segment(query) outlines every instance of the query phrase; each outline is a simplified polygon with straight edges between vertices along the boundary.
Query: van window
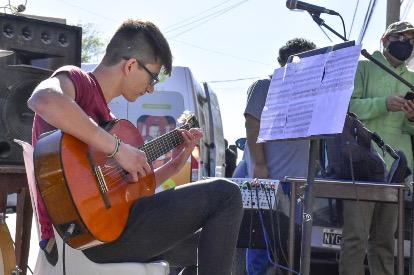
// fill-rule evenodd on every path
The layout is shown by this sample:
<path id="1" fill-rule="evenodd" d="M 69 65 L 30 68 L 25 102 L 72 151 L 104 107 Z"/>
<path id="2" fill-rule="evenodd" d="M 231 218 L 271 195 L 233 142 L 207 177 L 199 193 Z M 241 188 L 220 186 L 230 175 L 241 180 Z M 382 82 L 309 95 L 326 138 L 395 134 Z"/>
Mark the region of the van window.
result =
<path id="1" fill-rule="evenodd" d="M 145 143 L 162 135 L 171 131 L 176 128 L 176 120 L 171 116 L 161 116 L 141 115 L 136 121 L 136 126 L 141 134 L 142 137 Z M 160 167 L 171 159 L 171 151 L 170 151 L 153 162 L 153 167 L 156 168 Z"/>
<path id="2" fill-rule="evenodd" d="M 138 129 L 145 142 L 160 136 L 175 129 L 178 126 L 176 122 L 177 120 L 185 110 L 183 96 L 180 92 L 172 91 L 158 91 L 153 94 L 146 96 L 139 97 L 135 102 L 128 102 L 127 115 L 127 119 L 133 123 Z M 189 160 L 180 171 L 161 185 L 157 190 L 157 192 L 177 186 L 191 181 L 191 165 Z M 154 168 L 158 168 L 171 159 L 171 152 L 170 152 L 155 160 L 152 164 Z M 117 112 L 113 110 L 115 114 Z"/>

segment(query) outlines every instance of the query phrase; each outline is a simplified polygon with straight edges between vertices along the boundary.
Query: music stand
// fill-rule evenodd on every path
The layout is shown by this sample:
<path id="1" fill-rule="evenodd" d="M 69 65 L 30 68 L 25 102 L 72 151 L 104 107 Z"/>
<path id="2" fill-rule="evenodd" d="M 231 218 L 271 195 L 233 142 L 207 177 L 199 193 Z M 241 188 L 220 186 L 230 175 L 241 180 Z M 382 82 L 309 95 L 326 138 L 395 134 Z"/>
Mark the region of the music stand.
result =
<path id="1" fill-rule="evenodd" d="M 360 50 L 360 46 L 355 46 L 354 40 L 332 46 L 309 51 L 289 57 L 286 68 L 281 68 L 284 72 L 276 70 L 273 76 L 272 83 L 275 78 L 275 86 L 269 88 L 269 92 L 261 119 L 260 131 L 258 140 L 265 141 L 279 139 L 291 140 L 300 139 L 310 139 L 307 181 L 304 190 L 304 196 L 302 224 L 302 235 L 300 269 L 300 274 L 305 275 L 309 274 L 312 226 L 312 211 L 314 198 L 313 193 L 313 184 L 315 179 L 318 154 L 318 146 L 320 138 L 326 138 L 333 134 L 337 134 L 342 132 L 343 127 L 348 104 L 352 93 L 353 82 L 358 60 Z M 290 108 L 301 108 L 292 104 L 291 98 L 284 98 L 284 93 L 288 93 L 292 90 L 299 87 L 299 92 L 292 97 L 297 99 L 302 93 L 305 97 L 313 93 L 316 94 L 315 100 L 323 98 L 325 92 L 329 96 L 333 96 L 337 79 L 339 86 L 344 84 L 340 83 L 343 73 L 332 73 L 334 65 L 337 68 L 346 70 L 347 78 L 347 82 L 343 89 L 347 91 L 347 96 L 342 97 L 348 102 L 342 102 L 338 109 L 337 118 L 331 118 L 339 122 L 331 128 L 319 129 L 313 117 L 316 113 L 322 111 L 315 109 L 319 104 L 312 105 L 310 122 L 309 117 L 305 117 L 309 122 L 309 129 L 301 132 L 293 128 L 297 121 L 298 115 L 292 111 L 290 119 Z M 294 73 L 289 79 L 289 72 L 296 72 L 294 68 L 289 69 L 289 64 L 293 64 L 296 56 L 303 60 L 311 60 L 318 59 L 320 55 L 322 60 L 314 63 L 323 70 L 321 79 L 319 83 L 313 79 L 311 85 L 306 85 L 308 75 L 297 80 L 296 81 Z M 351 69 L 343 67 L 343 63 L 338 63 L 339 57 L 335 58 L 335 51 L 338 51 L 337 56 L 343 55 L 344 61 Z M 353 48 L 353 52 L 346 56 L 348 48 Z M 287 107 L 276 103 L 283 102 L 290 106 Z M 289 119 L 295 122 L 289 126 Z M 302 82 L 304 84 L 298 84 L 294 82 Z M 332 62 L 329 68 L 328 62 Z M 277 108 L 286 109 L 281 111 Z M 291 81 L 294 85 L 289 85 Z M 274 89 L 273 94 L 270 89 Z M 282 82 L 278 82 L 280 78 Z M 333 109 L 337 109 L 335 105 Z M 329 121 L 330 118 L 325 118 Z"/>

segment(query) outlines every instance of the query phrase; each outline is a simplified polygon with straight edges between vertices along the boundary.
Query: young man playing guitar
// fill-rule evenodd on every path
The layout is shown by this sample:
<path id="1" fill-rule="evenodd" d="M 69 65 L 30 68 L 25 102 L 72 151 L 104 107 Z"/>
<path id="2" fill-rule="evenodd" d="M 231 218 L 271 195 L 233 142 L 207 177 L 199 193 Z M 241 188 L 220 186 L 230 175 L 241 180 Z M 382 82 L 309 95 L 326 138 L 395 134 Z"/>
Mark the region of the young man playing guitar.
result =
<path id="1" fill-rule="evenodd" d="M 115 161 L 124 172 L 129 185 L 139 184 L 140 179 L 153 178 L 157 186 L 179 171 L 188 159 L 194 147 L 203 135 L 199 128 L 177 130 L 182 136 L 183 143 L 173 150 L 173 158 L 160 168 L 152 171 L 145 152 L 121 140 L 99 126 L 113 118 L 107 105 L 113 98 L 121 95 L 131 102 L 144 95 L 153 92 L 161 70 L 168 75 L 172 72 L 172 57 L 168 43 L 157 27 L 150 22 L 135 20 L 127 20 L 118 29 L 107 46 L 104 58 L 92 73 L 87 73 L 74 66 L 65 66 L 59 69 L 48 79 L 40 83 L 28 101 L 28 106 L 36 113 L 33 125 L 33 146 L 37 144 L 41 134 L 56 129 L 75 138 L 88 146 L 92 150 L 101 152 L 110 160 Z M 185 267 L 183 274 L 230 274 L 231 266 L 243 210 L 240 192 L 238 186 L 226 180 L 209 180 L 185 185 L 139 199 L 131 205 L 125 228 L 116 240 L 83 250 L 86 256 L 96 262 L 145 262 L 157 260 L 166 260 L 173 266 Z M 38 208 L 43 242 L 53 238 L 52 224 L 46 211 L 53 207 L 41 201 Z"/>

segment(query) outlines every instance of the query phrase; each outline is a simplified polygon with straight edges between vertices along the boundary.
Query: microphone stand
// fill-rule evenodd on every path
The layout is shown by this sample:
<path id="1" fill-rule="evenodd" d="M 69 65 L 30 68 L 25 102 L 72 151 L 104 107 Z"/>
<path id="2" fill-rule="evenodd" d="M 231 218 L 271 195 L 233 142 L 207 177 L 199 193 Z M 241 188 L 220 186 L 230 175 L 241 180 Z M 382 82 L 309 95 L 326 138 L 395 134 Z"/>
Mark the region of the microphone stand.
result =
<path id="1" fill-rule="evenodd" d="M 414 85 L 409 82 L 397 74 L 385 65 L 374 58 L 364 49 L 361 50 L 361 55 L 362 55 L 366 58 L 374 63 L 382 69 L 407 86 L 410 90 L 414 92 Z M 323 26 L 324 27 L 340 38 L 344 41 L 349 41 L 348 39 L 337 32 L 325 23 L 323 19 L 320 18 L 320 13 L 310 13 L 310 14 L 312 18 L 319 26 Z"/>
<path id="2" fill-rule="evenodd" d="M 310 145 L 307 184 L 305 185 L 303 209 L 302 226 L 302 242 L 301 247 L 300 270 L 300 275 L 308 275 L 310 270 L 311 243 L 312 233 L 312 220 L 313 218 L 312 213 L 314 197 L 313 196 L 313 185 L 316 172 L 316 160 L 318 152 L 317 149 L 317 141 L 311 139 Z M 364 49 L 360 51 L 362 55 L 377 65 L 382 69 L 404 84 L 412 91 L 414 91 L 414 85 L 413 85 L 398 75 L 389 68 L 374 58 Z M 325 24 L 324 20 L 320 18 L 320 13 L 313 13 L 309 12 L 314 21 L 320 26 L 323 26 L 327 29 L 346 42 L 348 39 L 337 32 L 329 26 Z M 414 234 L 412 231 L 411 248 L 410 252 L 414 252 L 414 246 L 413 242 Z M 413 270 L 413 256 L 410 265 L 411 268 L 410 275 L 414 275 Z M 413 197 L 412 205 L 414 206 L 414 195 Z M 414 218 L 414 213 L 411 214 Z M 414 228 L 411 229 L 414 231 Z"/>
<path id="3" fill-rule="evenodd" d="M 320 13 L 310 13 L 310 14 L 313 19 L 319 26 L 323 26 L 330 31 L 340 38 L 344 41 L 348 41 L 347 39 L 329 26 L 325 24 L 325 21 L 321 18 L 320 17 Z"/>

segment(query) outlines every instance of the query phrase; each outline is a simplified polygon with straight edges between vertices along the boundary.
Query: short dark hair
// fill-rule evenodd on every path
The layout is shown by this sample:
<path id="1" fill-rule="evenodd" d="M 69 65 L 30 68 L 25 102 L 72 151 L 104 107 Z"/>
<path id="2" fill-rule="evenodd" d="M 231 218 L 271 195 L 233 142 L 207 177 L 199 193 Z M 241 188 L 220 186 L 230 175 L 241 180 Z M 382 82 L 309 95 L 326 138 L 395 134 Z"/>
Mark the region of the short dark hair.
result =
<path id="1" fill-rule="evenodd" d="M 303 52 L 311 50 L 316 48 L 316 45 L 312 42 L 306 39 L 302 38 L 293 38 L 295 39 L 288 40 L 285 45 L 280 48 L 279 51 L 279 55 L 277 59 L 279 63 L 281 66 L 285 66 L 287 62 L 289 56 L 297 54 Z"/>
<path id="2" fill-rule="evenodd" d="M 135 58 L 145 64 L 158 62 L 162 65 L 164 74 L 170 75 L 172 68 L 172 54 L 168 42 L 156 25 L 151 22 L 138 20 L 128 19 L 120 26 L 111 39 L 106 48 L 106 52 L 102 62 L 105 65 L 110 66 L 116 64 L 126 57 L 131 58 Z"/>

